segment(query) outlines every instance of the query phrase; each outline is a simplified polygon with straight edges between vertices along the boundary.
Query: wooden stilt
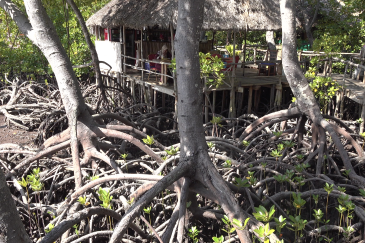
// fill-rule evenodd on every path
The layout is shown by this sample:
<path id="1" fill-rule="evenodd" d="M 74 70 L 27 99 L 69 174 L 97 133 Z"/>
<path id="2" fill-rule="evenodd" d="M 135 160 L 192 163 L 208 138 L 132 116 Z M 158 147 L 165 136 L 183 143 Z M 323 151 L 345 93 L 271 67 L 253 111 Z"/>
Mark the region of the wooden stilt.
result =
<path id="1" fill-rule="evenodd" d="M 275 96 L 275 86 L 276 86 L 274 83 L 272 86 L 271 84 L 270 95 L 270 108 L 271 110 L 274 106 Z"/>
<path id="2" fill-rule="evenodd" d="M 117 86 L 120 87 L 121 87 L 121 75 L 118 71 L 117 76 Z M 124 97 L 123 93 L 119 92 L 118 103 L 117 103 L 119 108 L 120 106 L 121 108 L 121 99 L 123 95 Z"/>
<path id="3" fill-rule="evenodd" d="M 258 110 L 260 99 L 261 94 L 260 90 L 261 86 L 254 86 L 253 88 L 255 91 L 254 105 L 254 109 L 256 113 Z"/>
<path id="4" fill-rule="evenodd" d="M 216 107 L 216 91 L 213 91 L 213 105 L 212 110 L 213 108 L 212 112 L 215 113 Z"/>
<path id="5" fill-rule="evenodd" d="M 252 113 L 252 100 L 253 86 L 250 86 L 249 89 L 248 104 L 247 113 L 250 114 Z"/>
<path id="6" fill-rule="evenodd" d="M 155 90 L 153 90 L 153 97 L 154 103 L 154 107 L 157 108 L 157 91 Z"/>
<path id="7" fill-rule="evenodd" d="M 360 134 L 364 132 L 365 114 L 365 109 L 364 100 L 362 100 L 362 104 L 361 107 L 362 105 L 361 118 L 363 122 L 360 124 Z"/>
<path id="8" fill-rule="evenodd" d="M 244 98 L 244 89 L 245 88 L 241 87 L 242 93 L 240 91 L 238 98 L 237 113 L 237 117 L 241 115 L 242 113 L 242 109 Z"/>
<path id="9" fill-rule="evenodd" d="M 223 89 L 222 94 L 222 101 L 221 114 L 224 112 L 225 102 L 225 92 Z"/>
<path id="10" fill-rule="evenodd" d="M 275 110 L 279 110 L 282 103 L 282 95 L 283 97 L 282 90 L 281 80 L 280 83 L 275 85 L 276 91 L 275 101 L 274 104 Z"/>
<path id="11" fill-rule="evenodd" d="M 205 123 L 208 123 L 209 121 L 209 99 L 208 101 L 209 97 L 209 92 L 207 92 L 204 94 L 205 100 L 204 98 L 205 102 L 204 109 L 205 119 Z"/>
<path id="12" fill-rule="evenodd" d="M 339 117 L 341 119 L 343 119 L 344 111 L 344 101 L 346 89 L 344 87 L 344 89 L 342 93 L 340 108 L 340 112 Z"/>

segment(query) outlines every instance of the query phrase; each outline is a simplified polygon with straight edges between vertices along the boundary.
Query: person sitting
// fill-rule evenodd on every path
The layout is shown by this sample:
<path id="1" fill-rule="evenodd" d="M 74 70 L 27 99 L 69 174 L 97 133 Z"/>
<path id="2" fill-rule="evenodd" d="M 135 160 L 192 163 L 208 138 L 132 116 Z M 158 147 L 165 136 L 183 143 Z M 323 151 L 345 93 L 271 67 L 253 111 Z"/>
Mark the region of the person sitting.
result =
<path id="1" fill-rule="evenodd" d="M 161 49 L 160 59 L 164 59 L 169 58 L 169 60 L 172 56 L 166 45 L 163 45 Z"/>

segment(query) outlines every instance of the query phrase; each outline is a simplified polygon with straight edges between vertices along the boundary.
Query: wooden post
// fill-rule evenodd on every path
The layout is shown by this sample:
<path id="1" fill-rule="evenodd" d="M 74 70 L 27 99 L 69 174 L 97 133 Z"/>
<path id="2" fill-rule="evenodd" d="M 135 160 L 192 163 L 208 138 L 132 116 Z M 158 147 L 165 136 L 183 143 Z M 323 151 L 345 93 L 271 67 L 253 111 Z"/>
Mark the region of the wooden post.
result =
<path id="1" fill-rule="evenodd" d="M 140 52 L 141 66 L 142 70 L 141 75 L 141 79 L 143 82 L 144 78 L 144 73 L 143 69 L 144 70 L 143 51 L 143 29 L 141 29 L 141 36 L 140 34 L 141 41 Z"/>
<path id="2" fill-rule="evenodd" d="M 254 50 L 254 59 L 253 57 L 254 61 L 254 64 L 256 64 L 256 56 L 257 52 L 257 48 L 255 45 Z"/>
<path id="3" fill-rule="evenodd" d="M 274 107 L 276 107 L 275 111 L 276 110 L 278 110 L 281 105 L 282 101 L 282 88 L 281 79 L 280 79 L 278 84 L 275 85 L 276 93 L 274 105 Z"/>
<path id="4" fill-rule="evenodd" d="M 231 85 L 230 98 L 229 113 L 228 117 L 231 118 L 237 117 L 236 116 L 235 97 L 235 93 L 236 89 L 235 84 L 236 77 L 235 76 L 235 68 L 236 64 L 233 64 L 233 68 L 231 80 Z M 234 34 L 233 49 L 233 63 L 235 63 L 235 52 L 236 38 L 236 34 L 234 30 L 233 36 Z"/>
<path id="5" fill-rule="evenodd" d="M 258 109 L 259 103 L 260 102 L 261 94 L 260 90 L 261 86 L 257 85 L 256 84 L 253 88 L 255 91 L 255 96 L 254 109 L 257 113 Z"/>
<path id="6" fill-rule="evenodd" d="M 173 24 L 170 20 L 170 25 L 169 23 L 170 27 L 171 45 L 171 50 L 172 60 L 174 57 L 174 50 L 175 52 L 174 45 L 174 33 Z"/>
<path id="7" fill-rule="evenodd" d="M 342 92 L 341 101 L 340 107 L 340 111 L 339 118 L 341 119 L 343 118 L 344 110 L 344 101 L 346 89 L 345 87 Z"/>
<path id="8" fill-rule="evenodd" d="M 120 72 L 117 72 L 117 80 L 118 90 L 121 86 L 121 76 Z M 118 107 L 122 106 L 121 105 L 121 100 L 122 96 L 123 96 L 125 95 L 121 92 L 119 92 L 118 101 Z"/>
<path id="9" fill-rule="evenodd" d="M 327 69 L 328 61 L 325 61 L 324 66 L 323 74 L 326 78 L 327 74 Z"/>
<path id="10" fill-rule="evenodd" d="M 213 103 L 212 107 L 213 105 L 212 110 L 213 115 L 215 113 L 216 103 L 216 90 L 214 90 L 213 93 Z"/>
<path id="11" fill-rule="evenodd" d="M 123 69 L 124 74 L 126 74 L 126 65 L 125 67 L 126 60 L 126 56 L 125 58 L 126 52 L 126 42 L 125 31 L 125 27 L 123 24 L 123 56 L 124 54 L 123 59 L 123 66 L 124 64 Z"/>
<path id="12" fill-rule="evenodd" d="M 243 77 L 245 74 L 245 65 L 244 65 L 246 58 L 247 38 L 247 27 L 245 30 L 244 37 L 244 41 L 243 56 L 243 60 L 242 64 L 243 72 Z"/>
<path id="13" fill-rule="evenodd" d="M 209 93 L 211 92 L 207 91 L 203 94 L 205 98 L 204 112 L 205 114 L 205 123 L 208 123 L 209 121 Z"/>
<path id="14" fill-rule="evenodd" d="M 274 106 L 275 96 L 275 88 L 276 84 L 272 84 L 274 85 L 271 85 L 270 94 L 270 108 L 271 110 Z"/>
<path id="15" fill-rule="evenodd" d="M 247 114 L 251 114 L 252 112 L 251 113 L 252 109 L 252 100 L 253 86 L 250 86 L 249 89 L 248 103 Z"/>
<path id="16" fill-rule="evenodd" d="M 239 88 L 242 90 L 242 93 L 239 93 L 238 103 L 238 107 L 236 113 L 237 113 L 237 117 L 242 113 L 242 109 L 244 97 L 244 87 Z"/>
<path id="17" fill-rule="evenodd" d="M 155 90 L 154 89 L 153 93 L 154 107 L 157 108 L 157 91 Z"/>
<path id="18" fill-rule="evenodd" d="M 365 110 L 364 99 L 362 99 L 362 103 L 361 106 L 362 104 L 361 118 L 363 122 L 360 124 L 360 134 L 364 132 L 365 114 Z"/>

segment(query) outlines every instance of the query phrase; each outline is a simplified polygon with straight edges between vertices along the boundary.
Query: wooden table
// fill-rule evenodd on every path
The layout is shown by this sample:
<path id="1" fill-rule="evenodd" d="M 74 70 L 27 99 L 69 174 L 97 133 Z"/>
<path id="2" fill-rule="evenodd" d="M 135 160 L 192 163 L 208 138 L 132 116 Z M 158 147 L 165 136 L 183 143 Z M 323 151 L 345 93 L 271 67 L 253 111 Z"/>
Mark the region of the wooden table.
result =
<path id="1" fill-rule="evenodd" d="M 169 59 L 153 59 L 154 62 L 161 65 L 161 75 L 160 84 L 163 85 L 167 85 L 167 69 L 170 64 L 171 64 L 171 60 Z"/>

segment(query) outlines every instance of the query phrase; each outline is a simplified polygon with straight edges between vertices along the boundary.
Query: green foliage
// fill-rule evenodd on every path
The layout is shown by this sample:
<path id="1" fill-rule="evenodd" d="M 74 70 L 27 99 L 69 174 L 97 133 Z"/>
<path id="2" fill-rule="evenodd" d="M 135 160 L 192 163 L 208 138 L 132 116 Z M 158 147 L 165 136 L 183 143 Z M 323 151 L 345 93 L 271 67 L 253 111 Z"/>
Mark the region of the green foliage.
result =
<path id="1" fill-rule="evenodd" d="M 365 190 L 361 189 L 359 189 L 359 192 L 362 197 L 365 197 Z"/>
<path id="2" fill-rule="evenodd" d="M 243 139 L 242 144 L 243 146 L 247 147 L 250 143 L 248 141 L 244 140 Z"/>
<path id="3" fill-rule="evenodd" d="M 243 230 L 245 229 L 250 218 L 246 218 L 244 224 L 242 224 L 242 222 L 237 219 L 233 218 L 232 223 L 238 230 Z"/>
<path id="4" fill-rule="evenodd" d="M 40 173 L 40 168 L 36 168 L 32 171 L 33 173 L 29 175 L 27 175 L 27 182 L 31 187 L 33 191 L 41 191 L 43 187 L 43 183 L 40 182 L 39 171 Z M 23 177 L 21 183 L 24 184 L 24 180 Z"/>
<path id="5" fill-rule="evenodd" d="M 165 150 L 166 153 L 171 156 L 176 155 L 179 150 L 179 149 L 177 146 L 176 148 L 172 146 L 171 145 L 170 149 Z"/>
<path id="6" fill-rule="evenodd" d="M 222 165 L 224 166 L 222 167 L 229 168 L 233 165 L 232 164 L 231 160 L 226 160 Z"/>
<path id="7" fill-rule="evenodd" d="M 280 183 L 282 183 L 286 181 L 286 176 L 284 175 L 275 175 L 272 177 Z"/>
<path id="8" fill-rule="evenodd" d="M 155 140 L 154 142 L 153 134 L 152 136 L 147 135 L 147 138 L 142 139 L 145 144 L 150 145 L 150 146 L 154 144 Z"/>
<path id="9" fill-rule="evenodd" d="M 78 202 L 82 205 L 84 206 L 88 206 L 90 203 L 91 202 L 86 202 L 86 196 L 82 197 L 81 196 L 78 198 Z"/>
<path id="10" fill-rule="evenodd" d="M 302 210 L 306 202 L 305 200 L 301 198 L 301 194 L 299 193 L 295 194 L 297 193 L 292 193 L 293 199 L 294 199 L 293 201 L 293 205 L 295 208 L 300 210 L 301 208 Z"/>
<path id="11" fill-rule="evenodd" d="M 335 185 L 331 184 L 331 185 L 327 183 L 326 184 L 324 188 L 324 189 L 329 195 L 333 190 L 333 186 Z"/>
<path id="12" fill-rule="evenodd" d="M 0 62 L 0 74 L 9 73 L 11 70 L 15 75 L 26 74 L 29 80 L 35 80 L 37 75 L 51 75 L 52 71 L 46 59 L 38 48 L 32 44 L 30 40 L 21 33 L 16 25 L 1 7 L 0 10 L 0 25 L 1 30 L 0 37 L 0 51 L 1 55 Z M 65 9 L 64 1 L 56 0 L 54 1 L 42 1 L 45 7 L 47 12 L 54 24 L 57 33 L 60 38 L 62 44 L 67 51 L 73 65 L 82 64 L 91 60 L 90 52 L 87 46 L 82 32 L 76 17 L 71 8 Z M 96 0 L 84 0 L 82 1 L 75 1 L 84 18 L 87 19 L 98 10 L 106 4 L 109 0 L 94 1 Z M 87 68 L 75 69 L 76 75 L 78 76 L 91 71 Z M 15 0 L 14 2 L 21 10 L 25 10 L 23 1 Z M 65 10 L 68 12 L 68 19 L 65 18 Z M 0 82 L 4 81 L 2 75 L 0 75 Z M 66 34 L 68 30 L 69 35 Z"/>
<path id="13" fill-rule="evenodd" d="M 246 179 L 242 180 L 241 178 L 237 177 L 235 177 L 235 185 L 240 188 L 244 187 L 248 187 L 250 186 L 249 181 L 250 180 Z"/>
<path id="14" fill-rule="evenodd" d="M 326 110 L 328 102 L 335 96 L 337 91 L 341 88 L 337 81 L 334 80 L 330 77 L 328 77 L 316 76 L 313 80 L 309 85 L 315 96 L 317 98 L 322 109 Z"/>
<path id="15" fill-rule="evenodd" d="M 215 243 L 223 243 L 224 239 L 223 235 L 222 234 L 219 238 L 217 237 L 212 237 L 212 238 Z"/>
<path id="16" fill-rule="evenodd" d="M 283 132 L 281 131 L 277 131 L 279 132 L 273 132 L 273 133 L 276 137 L 280 137 L 281 136 Z"/>
<path id="17" fill-rule="evenodd" d="M 212 142 L 207 142 L 208 148 L 210 149 L 214 147 L 216 145 Z"/>
<path id="18" fill-rule="evenodd" d="M 223 84 L 223 80 L 225 77 L 224 72 L 223 74 L 221 70 L 224 68 L 224 64 L 222 60 L 222 59 L 217 56 L 213 57 L 210 53 L 206 53 L 199 52 L 200 68 L 200 75 L 201 79 L 205 78 L 206 80 L 206 85 L 209 86 L 215 86 L 217 87 Z M 175 58 L 171 60 L 171 64 L 169 67 L 175 70 L 176 68 L 176 62 Z"/>
<path id="19" fill-rule="evenodd" d="M 307 222 L 307 220 L 301 219 L 301 216 L 299 215 L 295 216 L 295 217 L 291 215 L 289 215 L 290 221 L 291 219 L 291 224 L 293 227 L 294 228 L 288 227 L 288 228 L 293 231 L 299 231 L 303 230 Z"/>
<path id="20" fill-rule="evenodd" d="M 313 208 L 314 213 L 313 215 L 316 221 L 319 222 L 320 222 L 322 218 L 324 215 L 324 214 L 321 209 L 316 210 L 314 209 Z"/>
<path id="21" fill-rule="evenodd" d="M 78 226 L 76 223 L 75 225 L 73 225 L 74 230 L 75 228 L 75 233 L 78 237 L 79 233 Z"/>
<path id="22" fill-rule="evenodd" d="M 270 153 L 271 156 L 276 158 L 276 160 L 283 155 L 281 154 L 280 150 L 276 149 L 274 151 L 273 149 Z"/>
<path id="23" fill-rule="evenodd" d="M 126 153 L 122 154 L 120 156 L 125 162 L 128 156 L 128 154 Z"/>
<path id="24" fill-rule="evenodd" d="M 233 57 L 234 53 L 233 55 L 233 45 L 226 45 L 225 47 L 227 51 L 228 52 L 230 57 Z M 240 55 L 242 51 L 238 51 L 238 45 L 236 45 L 235 48 L 235 55 L 238 56 Z"/>
<path id="25" fill-rule="evenodd" d="M 254 217 L 258 220 L 264 222 L 268 222 L 272 219 L 274 212 L 275 214 L 275 209 L 274 205 L 271 207 L 269 213 L 266 209 L 266 208 L 261 205 L 258 207 L 253 208 L 255 209 L 256 213 L 253 213 Z"/>
<path id="26" fill-rule="evenodd" d="M 112 208 L 111 201 L 113 198 L 113 196 L 110 196 L 110 192 L 107 190 L 100 187 L 99 188 L 98 190 L 99 198 L 102 202 L 102 204 L 101 206 L 107 209 L 111 209 Z"/>
<path id="27" fill-rule="evenodd" d="M 198 241 L 198 238 L 197 237 L 200 231 L 195 227 L 197 226 L 192 226 L 189 230 L 188 235 L 192 240 L 195 243 L 199 242 Z"/>
<path id="28" fill-rule="evenodd" d="M 269 237 L 275 230 L 274 229 L 270 229 L 269 224 L 268 222 L 265 226 L 261 226 L 257 229 L 256 229 L 253 231 L 259 235 L 259 237 L 260 237 L 264 239 L 264 243 L 268 243 L 270 242 Z"/>
<path id="29" fill-rule="evenodd" d="M 295 142 L 289 141 L 283 141 L 282 144 L 283 144 L 285 148 L 291 148 L 295 146 Z"/>
<path id="30" fill-rule="evenodd" d="M 222 123 L 221 118 L 222 117 L 214 116 L 210 122 L 215 125 L 217 125 L 221 126 L 221 121 Z"/>
<path id="31" fill-rule="evenodd" d="M 217 57 L 219 56 L 212 57 L 210 53 L 205 54 L 201 52 L 199 54 L 200 61 L 201 77 L 202 78 L 206 78 L 207 82 L 206 83 L 207 86 L 212 86 L 219 87 L 222 83 L 223 85 L 223 80 L 226 76 L 220 71 L 224 68 L 224 64 L 221 58 Z"/>
<path id="32" fill-rule="evenodd" d="M 53 229 L 54 229 L 55 225 L 51 223 L 48 225 L 48 228 L 45 228 L 45 232 L 48 233 Z"/>
<path id="33" fill-rule="evenodd" d="M 152 207 L 151 206 L 143 209 L 146 214 L 150 214 L 151 212 Z"/>
<path id="34" fill-rule="evenodd" d="M 286 218 L 285 218 L 281 215 L 280 214 L 279 218 L 274 218 L 274 219 L 276 223 L 276 230 L 280 235 L 281 233 L 282 227 L 283 229 L 286 224 Z"/>

